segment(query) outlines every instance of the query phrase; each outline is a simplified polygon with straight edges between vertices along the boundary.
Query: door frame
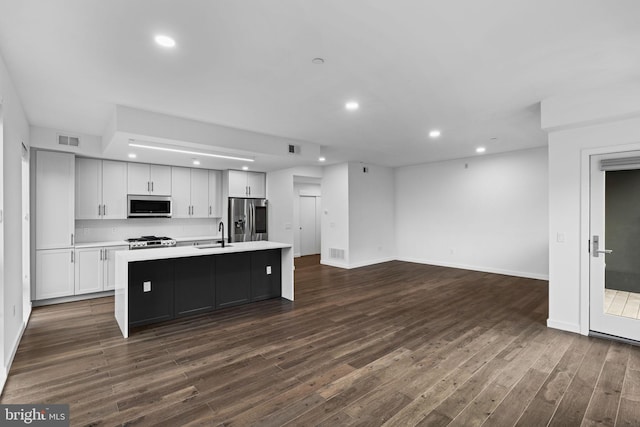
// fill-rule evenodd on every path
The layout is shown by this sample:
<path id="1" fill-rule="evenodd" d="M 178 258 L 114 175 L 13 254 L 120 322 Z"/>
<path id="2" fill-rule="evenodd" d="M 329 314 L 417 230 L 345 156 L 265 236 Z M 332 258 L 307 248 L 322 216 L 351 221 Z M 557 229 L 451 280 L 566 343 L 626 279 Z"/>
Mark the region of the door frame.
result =
<path id="1" fill-rule="evenodd" d="M 580 249 L 580 281 L 579 285 L 580 303 L 580 333 L 583 335 L 589 335 L 590 331 L 590 257 L 591 255 L 589 246 L 591 237 L 590 234 L 590 199 L 591 185 L 590 181 L 591 165 L 591 156 L 607 154 L 613 154 L 634 151 L 640 151 L 640 143 L 616 145 L 585 149 L 581 150 L 580 177 L 580 233 L 579 237 Z"/>

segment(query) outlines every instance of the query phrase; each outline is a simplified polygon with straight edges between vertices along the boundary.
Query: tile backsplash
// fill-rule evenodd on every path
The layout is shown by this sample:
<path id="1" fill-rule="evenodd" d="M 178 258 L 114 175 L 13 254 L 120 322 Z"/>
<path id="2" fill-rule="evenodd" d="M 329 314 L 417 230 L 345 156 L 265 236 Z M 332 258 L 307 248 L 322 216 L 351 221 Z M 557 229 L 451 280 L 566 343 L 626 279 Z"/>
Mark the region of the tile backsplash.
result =
<path id="1" fill-rule="evenodd" d="M 184 237 L 209 236 L 219 236 L 218 225 L 221 220 L 220 218 L 204 219 L 145 218 L 121 220 L 75 220 L 75 239 L 77 243 L 83 243 L 124 240 L 128 238 L 137 237 L 144 235 L 168 236 L 173 238 Z"/>

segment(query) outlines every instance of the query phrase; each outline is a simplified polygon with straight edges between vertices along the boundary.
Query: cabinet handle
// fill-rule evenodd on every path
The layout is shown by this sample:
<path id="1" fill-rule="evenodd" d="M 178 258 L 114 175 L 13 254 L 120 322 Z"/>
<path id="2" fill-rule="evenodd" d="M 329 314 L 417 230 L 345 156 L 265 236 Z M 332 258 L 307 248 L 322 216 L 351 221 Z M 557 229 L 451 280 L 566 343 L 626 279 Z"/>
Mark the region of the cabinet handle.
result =
<path id="1" fill-rule="evenodd" d="M 213 215 L 212 214 L 212 208 L 213 207 L 209 206 L 209 216 Z"/>
<path id="2" fill-rule="evenodd" d="M 248 194 L 251 195 L 251 188 L 252 187 L 248 186 Z"/>
<path id="3" fill-rule="evenodd" d="M 151 192 L 154 192 L 154 183 L 152 180 L 151 185 Z"/>
<path id="4" fill-rule="evenodd" d="M 74 243 L 74 233 L 71 233 L 71 244 L 73 247 Z"/>
<path id="5" fill-rule="evenodd" d="M 103 259 L 103 251 L 104 250 L 100 249 L 100 256 L 99 260 L 102 261 Z"/>
<path id="6" fill-rule="evenodd" d="M 101 216 L 101 206 L 99 203 L 98 208 L 98 216 Z"/>
<path id="7" fill-rule="evenodd" d="M 106 248 L 102 250 L 104 251 L 103 259 L 105 261 L 109 260 L 108 259 L 108 253 Z"/>
<path id="8" fill-rule="evenodd" d="M 102 211 L 103 209 L 103 216 L 106 216 L 106 205 L 103 204 L 102 207 L 103 205 Z"/>
<path id="9" fill-rule="evenodd" d="M 74 252 L 75 251 L 71 250 L 71 263 L 74 263 Z"/>

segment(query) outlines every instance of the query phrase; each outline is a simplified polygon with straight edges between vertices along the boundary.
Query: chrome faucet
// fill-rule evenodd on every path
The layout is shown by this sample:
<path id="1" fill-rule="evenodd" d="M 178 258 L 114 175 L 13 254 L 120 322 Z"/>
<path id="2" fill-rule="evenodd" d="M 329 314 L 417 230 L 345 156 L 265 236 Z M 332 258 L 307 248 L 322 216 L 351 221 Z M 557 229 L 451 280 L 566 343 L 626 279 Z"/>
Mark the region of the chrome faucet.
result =
<path id="1" fill-rule="evenodd" d="M 225 244 L 224 236 L 225 238 L 224 229 L 224 224 L 222 221 L 219 223 L 219 227 L 218 229 L 219 233 L 221 231 L 222 240 L 221 241 L 221 247 L 224 248 Z"/>

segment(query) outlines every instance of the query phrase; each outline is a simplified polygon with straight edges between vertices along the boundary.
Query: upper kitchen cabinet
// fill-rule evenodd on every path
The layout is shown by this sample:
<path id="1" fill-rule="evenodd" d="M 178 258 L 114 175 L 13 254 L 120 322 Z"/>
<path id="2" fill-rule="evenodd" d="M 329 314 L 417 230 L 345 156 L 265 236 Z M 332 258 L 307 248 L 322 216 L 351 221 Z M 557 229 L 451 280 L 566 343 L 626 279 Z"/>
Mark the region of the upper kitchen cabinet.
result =
<path id="1" fill-rule="evenodd" d="M 71 247 L 74 243 L 74 228 L 75 158 L 73 154 L 42 151 L 37 151 L 35 158 L 35 181 L 36 249 L 51 249 Z"/>
<path id="2" fill-rule="evenodd" d="M 228 185 L 229 197 L 266 198 L 266 174 L 259 172 L 251 172 L 232 170 L 228 170 Z"/>
<path id="3" fill-rule="evenodd" d="M 171 190 L 173 202 L 172 205 L 172 218 L 209 218 L 209 174 L 207 170 L 178 167 L 172 167 L 172 186 Z"/>
<path id="4" fill-rule="evenodd" d="M 222 172 L 217 170 L 208 170 L 208 190 L 209 194 L 208 197 L 209 207 L 208 216 L 212 218 L 222 218 Z"/>
<path id="5" fill-rule="evenodd" d="M 128 194 L 144 195 L 149 194 L 156 195 L 171 196 L 171 166 L 154 165 L 135 163 L 128 163 Z"/>
<path id="6" fill-rule="evenodd" d="M 127 163 L 113 161 L 79 158 L 76 162 L 76 203 L 75 208 L 76 219 L 126 219 L 127 215 L 126 206 L 127 182 Z"/>

